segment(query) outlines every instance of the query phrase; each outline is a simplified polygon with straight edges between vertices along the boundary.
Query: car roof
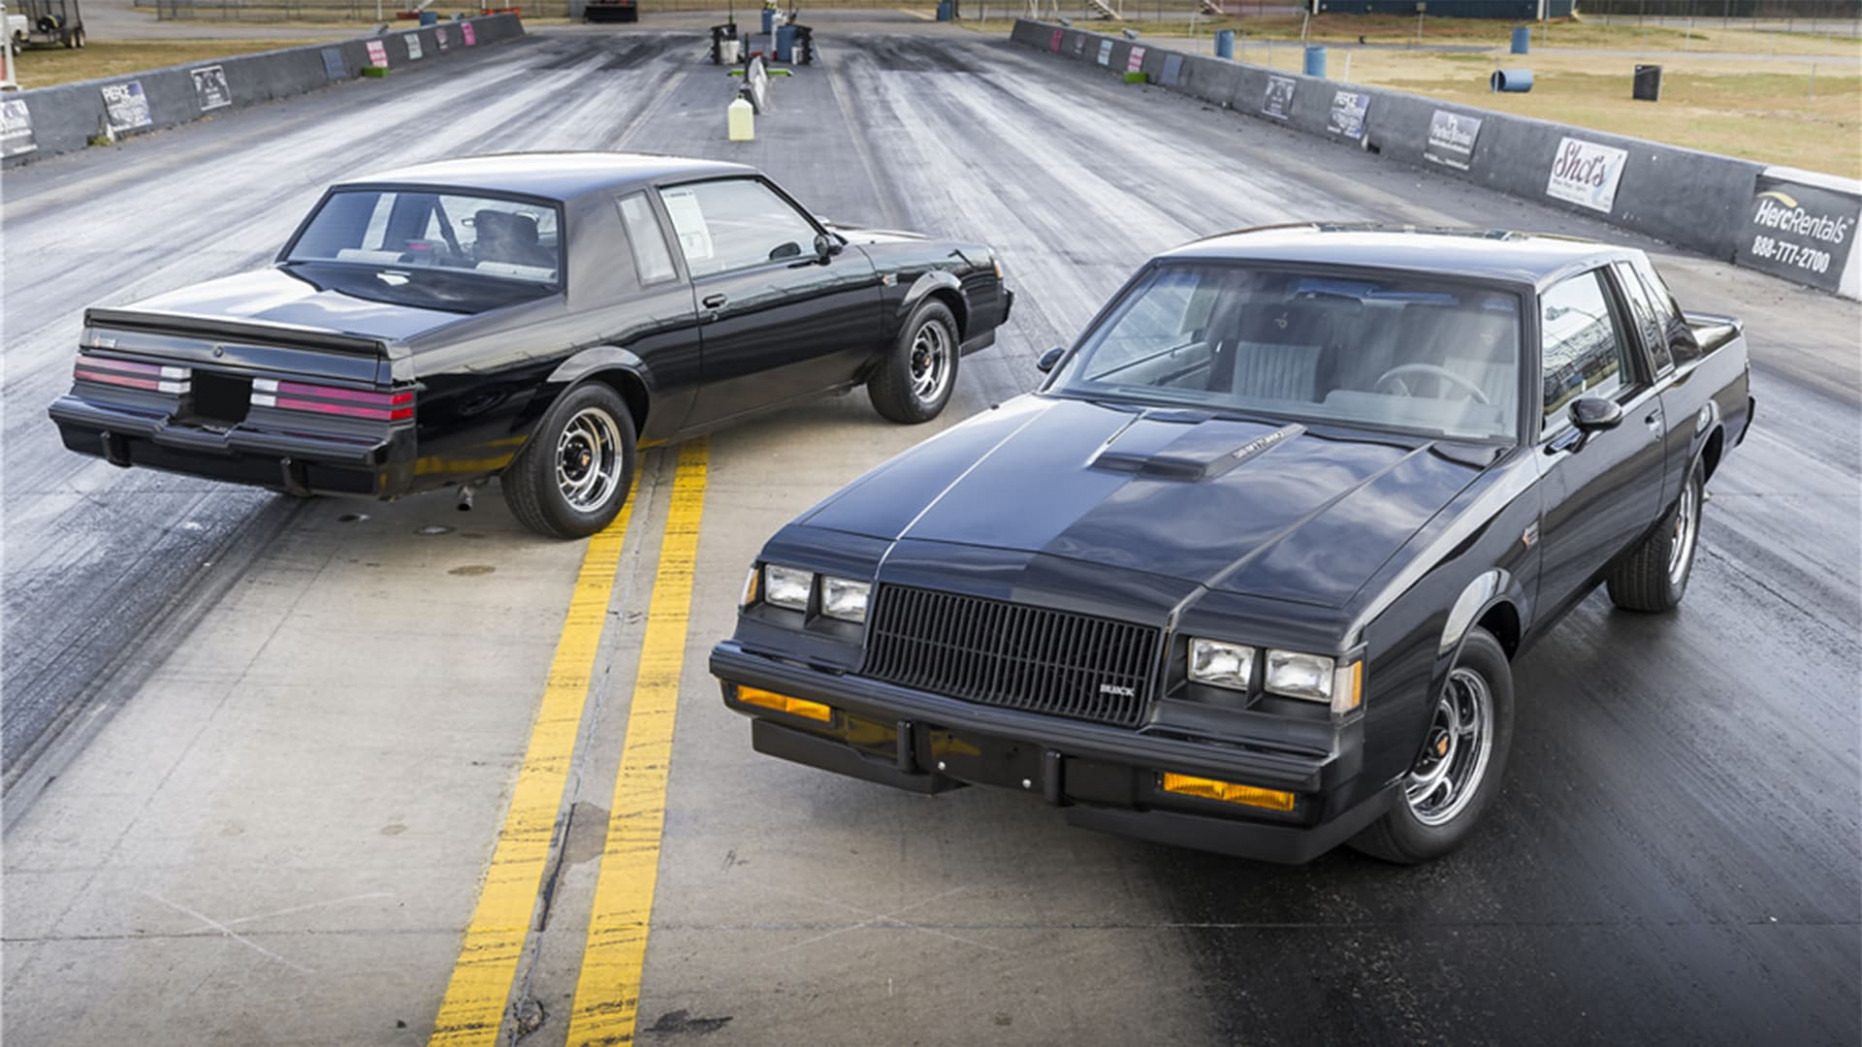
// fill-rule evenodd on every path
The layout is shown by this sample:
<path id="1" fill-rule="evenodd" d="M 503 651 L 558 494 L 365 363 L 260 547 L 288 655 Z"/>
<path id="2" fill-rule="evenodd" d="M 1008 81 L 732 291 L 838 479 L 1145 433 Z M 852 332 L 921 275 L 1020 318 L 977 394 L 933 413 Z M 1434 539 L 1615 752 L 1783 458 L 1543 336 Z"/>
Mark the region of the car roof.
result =
<path id="1" fill-rule="evenodd" d="M 1193 242 L 1160 255 L 1160 260 L 1200 259 L 1344 265 L 1542 285 L 1568 272 L 1624 256 L 1625 249 L 1579 238 L 1498 230 L 1427 228 L 1410 226 L 1304 223 L 1263 227 L 1224 234 Z"/>
<path id="2" fill-rule="evenodd" d="M 743 164 L 649 154 L 608 152 L 539 152 L 498 154 L 431 162 L 380 172 L 364 178 L 346 180 L 337 186 L 407 184 L 506 192 L 566 201 L 589 193 L 675 179 L 754 174 L 756 170 Z"/>

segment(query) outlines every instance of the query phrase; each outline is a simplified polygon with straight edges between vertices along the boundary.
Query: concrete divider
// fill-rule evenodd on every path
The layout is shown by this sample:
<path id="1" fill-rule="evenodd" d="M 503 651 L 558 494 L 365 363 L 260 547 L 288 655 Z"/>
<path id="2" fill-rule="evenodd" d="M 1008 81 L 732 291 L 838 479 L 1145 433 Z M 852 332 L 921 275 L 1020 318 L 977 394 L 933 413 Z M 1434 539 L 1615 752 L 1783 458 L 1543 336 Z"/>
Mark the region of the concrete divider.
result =
<path id="1" fill-rule="evenodd" d="M 115 138 L 182 124 L 216 113 L 305 92 L 359 76 L 371 65 L 392 70 L 417 67 L 525 35 L 518 15 L 499 14 L 409 28 L 374 36 L 191 63 L 121 76 L 22 91 L 0 100 L 0 155 L 7 166 L 83 148 L 108 125 Z"/>
<path id="2" fill-rule="evenodd" d="M 1104 41 L 1112 41 L 1108 71 L 1123 75 L 1131 46 L 1145 46 L 1142 68 L 1158 86 L 1392 159 L 1474 182 L 1526 199 L 1570 209 L 1664 241 L 1851 297 L 1862 297 L 1862 264 L 1849 261 L 1857 255 L 1856 225 L 1862 218 L 1862 182 L 1800 172 L 1780 174 L 1756 162 L 1370 87 L 1188 53 L 1029 20 L 1018 20 L 1010 38 L 1018 44 L 1097 66 Z"/>

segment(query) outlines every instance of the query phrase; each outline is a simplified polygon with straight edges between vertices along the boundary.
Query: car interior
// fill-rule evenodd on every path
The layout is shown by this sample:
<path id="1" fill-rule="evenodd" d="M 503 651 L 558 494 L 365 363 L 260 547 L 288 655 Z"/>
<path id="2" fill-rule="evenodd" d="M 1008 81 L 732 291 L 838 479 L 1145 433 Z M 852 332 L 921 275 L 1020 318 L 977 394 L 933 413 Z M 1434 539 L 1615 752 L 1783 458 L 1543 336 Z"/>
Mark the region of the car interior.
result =
<path id="1" fill-rule="evenodd" d="M 1379 424 L 1479 438 L 1511 437 L 1516 428 L 1520 347 L 1518 298 L 1480 289 L 1401 285 L 1360 280 L 1325 280 L 1281 274 L 1210 270 L 1189 285 L 1171 278 L 1135 292 L 1143 298 L 1113 318 L 1081 367 L 1083 380 L 1094 385 L 1147 386 L 1197 403 Z"/>

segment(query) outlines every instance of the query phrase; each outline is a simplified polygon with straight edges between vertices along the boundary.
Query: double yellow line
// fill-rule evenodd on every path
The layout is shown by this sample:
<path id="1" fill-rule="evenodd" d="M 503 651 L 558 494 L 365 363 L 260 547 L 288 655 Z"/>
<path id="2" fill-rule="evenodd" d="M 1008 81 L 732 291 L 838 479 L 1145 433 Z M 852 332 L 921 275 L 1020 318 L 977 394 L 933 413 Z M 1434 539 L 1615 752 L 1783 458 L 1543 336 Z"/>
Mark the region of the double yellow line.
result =
<path id="1" fill-rule="evenodd" d="M 622 754 L 567 1040 L 570 1045 L 624 1043 L 632 1039 L 656 880 L 665 799 L 698 536 L 708 475 L 707 442 L 697 439 L 680 450 Z M 497 1043 L 536 906 L 591 681 L 638 483 L 611 527 L 590 539 L 511 802 L 429 1042 L 432 1047 L 478 1047 Z"/>

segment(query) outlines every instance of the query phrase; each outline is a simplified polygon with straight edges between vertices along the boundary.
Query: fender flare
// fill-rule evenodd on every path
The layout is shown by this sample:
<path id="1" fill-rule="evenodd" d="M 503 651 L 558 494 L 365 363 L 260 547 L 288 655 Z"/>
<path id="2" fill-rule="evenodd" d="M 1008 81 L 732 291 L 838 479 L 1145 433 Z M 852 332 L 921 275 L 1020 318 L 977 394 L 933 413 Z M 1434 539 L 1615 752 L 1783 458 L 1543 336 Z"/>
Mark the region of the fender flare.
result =
<path id="1" fill-rule="evenodd" d="M 943 289 L 955 292 L 963 303 L 964 313 L 968 311 L 967 296 L 964 296 L 961 281 L 949 272 L 941 269 L 935 269 L 923 273 L 908 289 L 896 312 L 896 317 L 900 323 L 927 297 L 935 290 Z M 960 315 L 958 319 L 960 326 L 964 324 L 965 317 Z"/>

